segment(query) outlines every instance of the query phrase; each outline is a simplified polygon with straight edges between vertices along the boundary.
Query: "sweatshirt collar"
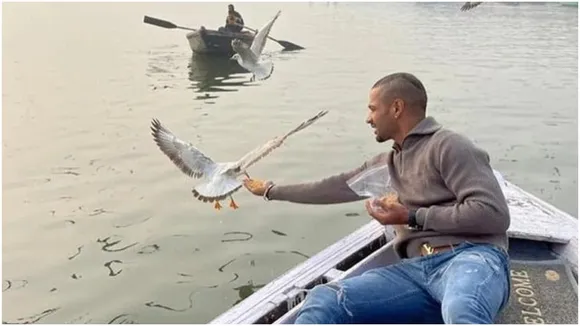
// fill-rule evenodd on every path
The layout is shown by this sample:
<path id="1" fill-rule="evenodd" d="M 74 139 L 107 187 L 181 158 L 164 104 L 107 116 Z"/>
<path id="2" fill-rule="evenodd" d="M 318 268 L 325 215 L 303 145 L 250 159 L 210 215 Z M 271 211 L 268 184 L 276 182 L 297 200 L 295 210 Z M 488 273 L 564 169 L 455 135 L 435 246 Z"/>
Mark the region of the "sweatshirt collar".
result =
<path id="1" fill-rule="evenodd" d="M 430 135 L 441 129 L 442 125 L 437 122 L 433 117 L 426 117 L 417 124 L 405 137 L 403 141 L 403 146 L 408 139 L 412 136 L 421 136 Z M 393 144 L 392 148 L 397 152 L 403 149 L 396 144 Z"/>

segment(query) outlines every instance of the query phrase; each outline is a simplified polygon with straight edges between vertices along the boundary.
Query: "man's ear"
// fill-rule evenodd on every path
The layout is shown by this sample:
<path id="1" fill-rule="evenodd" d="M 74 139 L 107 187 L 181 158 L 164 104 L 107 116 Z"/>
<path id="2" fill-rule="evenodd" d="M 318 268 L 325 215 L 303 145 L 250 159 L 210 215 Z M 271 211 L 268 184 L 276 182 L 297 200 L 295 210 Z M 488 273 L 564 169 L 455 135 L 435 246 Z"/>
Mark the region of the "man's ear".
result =
<path id="1" fill-rule="evenodd" d="M 393 101 L 392 107 L 394 111 L 393 113 L 395 118 L 399 118 L 401 115 L 404 108 L 404 102 L 402 99 L 398 99 L 398 98 Z"/>

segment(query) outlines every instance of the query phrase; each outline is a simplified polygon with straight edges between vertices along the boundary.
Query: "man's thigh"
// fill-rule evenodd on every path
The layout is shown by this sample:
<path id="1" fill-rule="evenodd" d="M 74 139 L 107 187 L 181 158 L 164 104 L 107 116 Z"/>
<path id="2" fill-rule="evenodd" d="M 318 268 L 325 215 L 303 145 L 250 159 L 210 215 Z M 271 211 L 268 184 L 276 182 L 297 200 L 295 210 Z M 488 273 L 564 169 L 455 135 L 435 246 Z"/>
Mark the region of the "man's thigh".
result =
<path id="1" fill-rule="evenodd" d="M 442 303 L 442 315 L 446 323 L 492 323 L 500 310 L 507 302 L 509 294 L 509 269 L 507 255 L 487 246 L 475 246 L 461 252 L 439 268 L 435 274 L 441 275 L 438 280 L 434 279 L 433 284 L 434 296 Z"/>
<path id="2" fill-rule="evenodd" d="M 437 323 L 442 321 L 441 317 L 440 306 L 425 290 L 423 283 L 425 279 L 421 268 L 413 263 L 404 263 L 375 269 L 353 278 L 316 287 L 307 297 L 304 305 L 295 323 Z"/>

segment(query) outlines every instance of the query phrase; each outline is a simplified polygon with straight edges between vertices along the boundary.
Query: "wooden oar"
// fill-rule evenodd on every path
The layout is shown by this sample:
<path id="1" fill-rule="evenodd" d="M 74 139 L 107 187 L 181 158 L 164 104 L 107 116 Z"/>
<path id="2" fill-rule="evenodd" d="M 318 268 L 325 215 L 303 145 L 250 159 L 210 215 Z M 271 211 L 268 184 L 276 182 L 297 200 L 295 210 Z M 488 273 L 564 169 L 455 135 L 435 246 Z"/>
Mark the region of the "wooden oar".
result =
<path id="1" fill-rule="evenodd" d="M 197 31 L 196 29 L 175 25 L 175 24 L 168 21 L 162 20 L 160 19 L 147 16 L 144 16 L 144 23 L 146 23 L 157 26 L 170 29 L 182 29 L 186 30 Z"/>
<path id="2" fill-rule="evenodd" d="M 273 38 L 268 35 L 268 38 L 276 42 L 287 50 L 297 50 L 304 49 L 304 47 L 298 45 L 284 40 L 277 40 Z M 246 26 L 243 26 L 243 28 L 245 28 L 255 33 L 257 33 L 257 30 L 251 28 Z"/>

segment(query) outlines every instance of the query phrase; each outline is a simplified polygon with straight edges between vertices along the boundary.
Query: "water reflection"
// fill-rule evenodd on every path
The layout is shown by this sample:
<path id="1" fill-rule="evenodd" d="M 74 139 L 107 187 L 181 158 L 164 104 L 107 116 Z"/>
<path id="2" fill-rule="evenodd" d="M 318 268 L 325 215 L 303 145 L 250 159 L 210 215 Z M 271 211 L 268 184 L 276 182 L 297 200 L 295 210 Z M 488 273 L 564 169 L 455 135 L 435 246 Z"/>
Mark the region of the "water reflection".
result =
<path id="1" fill-rule="evenodd" d="M 232 306 L 236 305 L 266 285 L 265 283 L 255 285 L 252 280 L 248 280 L 248 284 L 233 288 L 233 290 L 237 291 L 239 296 L 239 298 Z"/>
<path id="2" fill-rule="evenodd" d="M 132 324 L 136 323 L 131 319 L 127 317 L 131 317 L 131 315 L 125 314 L 120 314 L 112 319 L 112 320 L 107 323 L 110 324 L 114 324 L 112 323 L 118 324 L 116 323 L 123 324 Z"/>
<path id="3" fill-rule="evenodd" d="M 26 280 L 3 280 L 3 283 L 2 292 L 4 292 L 10 289 L 13 290 L 23 288 L 28 284 L 28 281 Z"/>
<path id="4" fill-rule="evenodd" d="M 8 324 L 25 324 L 36 323 L 42 319 L 54 313 L 60 309 L 60 307 L 57 307 L 53 308 L 47 309 L 39 313 L 30 316 L 19 318 L 14 322 L 9 322 L 3 321 L 3 323 Z"/>
<path id="5" fill-rule="evenodd" d="M 146 303 L 145 302 L 145 306 L 152 308 L 159 308 L 175 312 L 184 312 L 192 308 L 193 308 L 193 295 L 197 293 L 197 291 L 191 291 L 188 297 L 188 305 L 184 308 L 176 308 L 161 304 L 154 301 L 150 301 Z"/>
<path id="6" fill-rule="evenodd" d="M 191 88 L 198 94 L 194 99 L 203 100 L 214 99 L 219 97 L 216 93 L 227 92 L 232 92 L 236 91 L 243 86 L 250 86 L 248 73 L 243 67 L 239 66 L 237 62 L 226 57 L 213 57 L 205 55 L 194 55 L 190 58 L 189 69 L 189 79 L 192 83 Z"/>
<path id="7" fill-rule="evenodd" d="M 122 242 L 122 239 L 110 242 L 111 238 L 117 236 L 115 235 L 112 236 L 110 236 L 103 239 L 97 239 L 98 244 L 99 243 L 103 243 L 102 249 L 103 251 L 112 252 L 116 252 L 123 251 L 132 247 L 138 244 L 138 242 L 135 242 L 131 244 L 124 246 L 120 248 L 110 248 Z"/>
<path id="8" fill-rule="evenodd" d="M 309 258 L 309 256 L 297 250 L 274 250 L 273 252 L 265 251 L 267 252 L 255 253 L 247 252 L 229 260 L 221 265 L 217 270 L 221 273 L 231 273 L 234 277 L 228 282 L 221 285 L 225 285 L 234 282 L 238 283 L 230 289 L 236 292 L 239 297 L 233 304 L 233 307 L 266 285 L 268 282 L 259 282 L 264 280 L 264 275 L 255 274 L 248 271 L 247 267 L 260 269 L 264 265 L 275 266 L 283 262 L 287 266 L 295 266 L 297 263 Z"/>

